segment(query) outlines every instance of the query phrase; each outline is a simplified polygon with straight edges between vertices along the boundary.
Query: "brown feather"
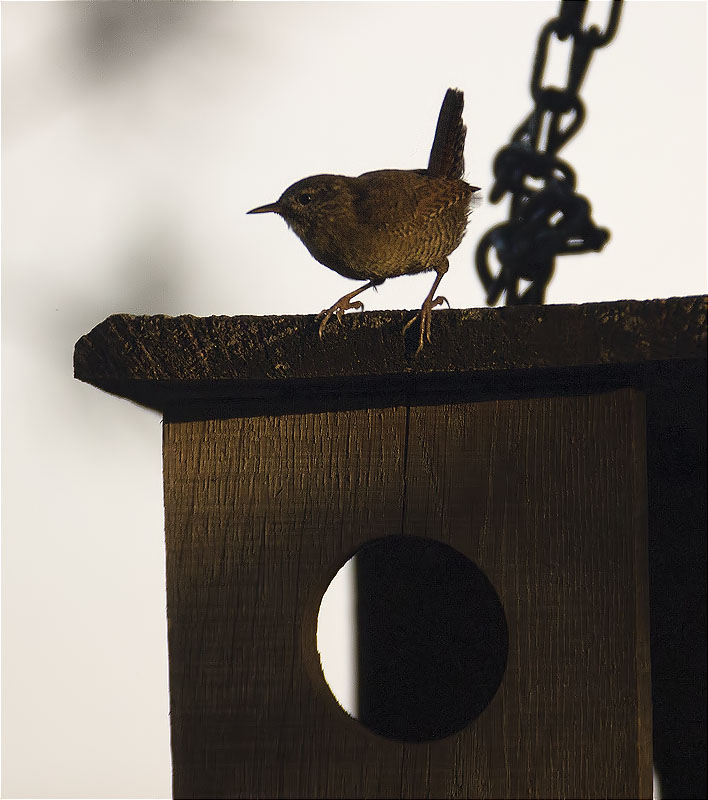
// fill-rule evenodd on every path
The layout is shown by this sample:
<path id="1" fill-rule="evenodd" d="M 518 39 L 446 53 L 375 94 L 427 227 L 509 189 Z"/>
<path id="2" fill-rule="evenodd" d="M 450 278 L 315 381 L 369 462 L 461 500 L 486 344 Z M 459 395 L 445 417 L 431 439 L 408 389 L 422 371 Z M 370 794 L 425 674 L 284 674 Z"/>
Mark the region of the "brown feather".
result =
<path id="1" fill-rule="evenodd" d="M 462 120 L 462 115 L 464 104 L 464 96 L 462 91 L 455 89 L 448 89 L 442 104 L 437 124 L 435 136 L 430 155 L 427 172 L 430 176 L 462 179 L 464 172 L 464 148 L 466 133 L 466 128 Z"/>

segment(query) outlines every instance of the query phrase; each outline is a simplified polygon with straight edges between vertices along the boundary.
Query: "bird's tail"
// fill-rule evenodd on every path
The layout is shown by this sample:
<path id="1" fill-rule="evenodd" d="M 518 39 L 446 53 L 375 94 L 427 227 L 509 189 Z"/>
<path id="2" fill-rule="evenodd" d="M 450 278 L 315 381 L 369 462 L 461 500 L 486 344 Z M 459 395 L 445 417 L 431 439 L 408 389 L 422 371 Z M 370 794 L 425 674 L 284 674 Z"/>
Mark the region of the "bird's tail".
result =
<path id="1" fill-rule="evenodd" d="M 463 92 L 457 89 L 448 89 L 444 98 L 438 119 L 436 131 L 430 155 L 427 171 L 430 176 L 462 179 L 464 171 L 464 147 L 466 132 L 466 128 L 462 120 L 462 114 L 464 103 L 464 97 Z"/>

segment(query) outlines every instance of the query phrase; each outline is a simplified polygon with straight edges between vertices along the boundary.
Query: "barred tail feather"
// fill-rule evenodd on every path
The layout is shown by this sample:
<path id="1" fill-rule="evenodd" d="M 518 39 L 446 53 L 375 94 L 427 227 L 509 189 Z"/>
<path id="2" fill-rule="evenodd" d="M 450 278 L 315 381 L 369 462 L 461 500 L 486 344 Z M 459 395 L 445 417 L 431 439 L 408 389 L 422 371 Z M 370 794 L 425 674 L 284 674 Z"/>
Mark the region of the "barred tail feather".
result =
<path id="1" fill-rule="evenodd" d="M 462 114 L 464 103 L 464 97 L 463 92 L 457 89 L 448 89 L 442 104 L 440 112 L 427 170 L 428 174 L 432 176 L 462 179 L 464 171 L 464 147 L 466 132 L 466 128 L 462 120 Z"/>

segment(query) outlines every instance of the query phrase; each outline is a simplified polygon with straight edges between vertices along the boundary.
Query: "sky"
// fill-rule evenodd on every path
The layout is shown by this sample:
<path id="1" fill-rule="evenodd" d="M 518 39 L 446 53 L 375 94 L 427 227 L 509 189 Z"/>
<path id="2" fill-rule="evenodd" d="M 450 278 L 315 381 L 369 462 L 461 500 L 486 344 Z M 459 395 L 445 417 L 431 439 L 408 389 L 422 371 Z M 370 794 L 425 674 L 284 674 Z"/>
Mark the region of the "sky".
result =
<path id="1" fill-rule="evenodd" d="M 3 797 L 169 797 L 170 777 L 160 416 L 72 379 L 72 354 L 75 341 L 111 313 L 213 315 L 318 313 L 356 285 L 315 262 L 282 220 L 270 215 L 246 216 L 247 209 L 275 200 L 289 184 L 307 175 L 326 172 L 353 175 L 380 168 L 425 167 L 442 98 L 449 85 L 465 92 L 466 178 L 489 194 L 494 156 L 532 109 L 529 86 L 533 55 L 541 26 L 557 13 L 558 2 L 258 3 L 2 3 L 2 475 Z M 547 303 L 570 303 L 706 293 L 706 6 L 703 2 L 626 2 L 616 41 L 595 54 L 580 93 L 587 110 L 586 123 L 561 153 L 578 174 L 578 191 L 592 202 L 594 222 L 613 234 L 603 253 L 559 258 Z M 506 205 L 483 200 L 440 288 L 454 308 L 484 306 L 485 298 L 471 260 L 481 235 L 505 218 Z M 430 274 L 395 279 L 363 297 L 366 308 L 418 308 L 430 287 Z M 548 80 L 563 81 L 564 45 L 556 41 Z M 608 4 L 592 0 L 588 20 L 604 26 Z"/>

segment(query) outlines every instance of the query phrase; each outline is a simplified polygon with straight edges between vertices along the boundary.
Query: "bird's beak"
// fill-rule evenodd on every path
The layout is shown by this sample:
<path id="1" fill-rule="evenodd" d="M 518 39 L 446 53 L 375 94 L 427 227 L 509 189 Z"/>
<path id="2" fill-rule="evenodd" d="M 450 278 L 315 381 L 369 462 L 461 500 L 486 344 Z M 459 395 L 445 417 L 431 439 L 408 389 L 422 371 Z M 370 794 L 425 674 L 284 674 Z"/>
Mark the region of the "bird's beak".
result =
<path id="1" fill-rule="evenodd" d="M 277 202 L 261 206 L 253 209 L 247 212 L 247 214 L 268 213 L 280 213 L 280 207 Z"/>

